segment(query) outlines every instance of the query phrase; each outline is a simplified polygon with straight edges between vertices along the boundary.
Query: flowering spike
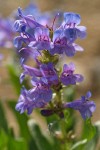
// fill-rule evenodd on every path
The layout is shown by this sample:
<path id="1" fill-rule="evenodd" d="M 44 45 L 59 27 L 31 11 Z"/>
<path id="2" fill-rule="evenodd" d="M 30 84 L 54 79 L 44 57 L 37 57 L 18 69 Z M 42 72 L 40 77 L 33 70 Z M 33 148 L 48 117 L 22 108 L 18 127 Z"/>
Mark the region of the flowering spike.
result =
<path id="1" fill-rule="evenodd" d="M 16 110 L 22 113 L 26 110 L 28 114 L 32 114 L 33 109 L 37 108 L 41 108 L 41 114 L 45 116 L 49 116 L 55 113 L 61 118 L 64 118 L 64 109 L 68 108 L 72 108 L 79 111 L 81 115 L 84 120 L 91 117 L 96 108 L 95 102 L 88 100 L 91 96 L 91 92 L 87 92 L 86 96 L 82 96 L 79 100 L 74 101 L 65 103 L 62 98 L 63 98 L 63 88 L 68 86 L 75 85 L 83 81 L 84 77 L 80 74 L 73 73 L 75 72 L 75 67 L 74 63 L 64 64 L 62 71 L 57 68 L 57 63 L 59 59 L 59 55 L 64 55 L 64 54 L 68 57 L 73 57 L 77 51 L 83 51 L 83 48 L 75 43 L 78 38 L 83 39 L 86 37 L 86 27 L 82 26 L 79 26 L 81 19 L 80 15 L 72 12 L 65 12 L 63 21 L 59 27 L 54 27 L 56 19 L 59 15 L 59 13 L 55 15 L 52 25 L 49 25 L 50 21 L 50 17 L 47 14 L 41 15 L 37 8 L 31 5 L 29 6 L 30 10 L 34 8 L 35 10 L 30 11 L 29 10 L 30 14 L 25 13 L 25 10 L 22 12 L 21 8 L 18 8 L 18 12 L 20 17 L 20 20 L 15 21 L 14 26 L 15 31 L 19 34 L 14 40 L 14 45 L 22 59 L 21 64 L 23 71 L 20 77 L 20 82 L 22 83 L 26 75 L 31 76 L 31 82 L 32 88 L 28 90 L 22 89 L 18 102 L 16 106 Z M 25 65 L 25 61 L 30 57 L 36 61 L 37 68 L 35 68 Z M 36 15 L 33 13 L 36 11 Z M 33 16 L 36 16 L 35 20 Z"/>

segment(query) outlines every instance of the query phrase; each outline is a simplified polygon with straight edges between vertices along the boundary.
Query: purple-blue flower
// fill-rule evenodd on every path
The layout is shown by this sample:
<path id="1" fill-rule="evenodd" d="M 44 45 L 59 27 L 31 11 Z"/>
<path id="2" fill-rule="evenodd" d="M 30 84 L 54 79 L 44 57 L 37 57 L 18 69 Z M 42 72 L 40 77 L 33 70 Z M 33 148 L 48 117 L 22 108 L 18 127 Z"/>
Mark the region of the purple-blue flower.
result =
<path id="1" fill-rule="evenodd" d="M 35 40 L 34 33 L 34 29 L 37 27 L 43 27 L 42 25 L 38 23 L 34 20 L 33 16 L 27 16 L 29 15 L 25 16 L 24 13 L 23 15 L 21 10 L 22 9 L 18 8 L 18 12 L 21 19 L 20 20 L 16 20 L 14 24 L 14 29 L 15 31 L 20 33 L 20 36 L 16 37 L 14 40 L 14 46 L 19 49 L 21 48 L 23 43 L 26 44 L 27 47 L 28 45 L 31 41 Z"/>
<path id="2" fill-rule="evenodd" d="M 23 20 L 26 25 L 27 27 L 27 24 L 30 28 L 43 27 L 43 26 L 36 21 L 35 22 L 35 18 L 31 15 L 30 14 L 25 16 L 22 12 L 21 8 L 18 8 L 18 11 L 20 18 L 21 16 L 22 22 Z"/>
<path id="3" fill-rule="evenodd" d="M 47 80 L 45 78 L 41 78 L 40 80 L 34 77 L 31 82 L 33 86 L 33 88 L 29 90 L 24 89 L 26 88 L 22 89 L 21 94 L 19 98 L 18 102 L 16 106 L 16 110 L 19 111 L 21 112 L 19 113 L 23 113 L 26 109 L 27 111 L 28 112 L 26 113 L 31 114 L 33 109 L 38 108 L 46 107 L 45 106 L 46 104 L 51 101 L 52 97 L 52 90 L 51 90 L 49 85 L 48 84 Z"/>
<path id="4" fill-rule="evenodd" d="M 77 83 L 78 82 L 82 82 L 83 80 L 83 76 L 79 74 L 74 74 L 75 69 L 75 65 L 72 63 L 68 64 L 70 65 L 64 64 L 63 69 L 63 71 L 60 77 L 61 82 L 65 85 L 71 85 L 72 84 L 73 85 Z"/>
<path id="5" fill-rule="evenodd" d="M 41 67 L 39 69 L 25 65 L 25 63 L 24 65 L 22 61 L 22 67 L 24 71 L 25 72 L 21 73 L 20 78 L 20 82 L 22 83 L 25 77 L 25 75 L 28 75 L 32 77 L 33 79 L 34 76 L 38 77 L 42 77 L 46 78 L 49 84 L 52 85 L 53 84 L 54 85 L 59 83 L 59 81 L 58 76 L 53 64 L 51 62 L 47 64 L 42 64 L 38 67 Z"/>
<path id="6" fill-rule="evenodd" d="M 32 41 L 35 40 L 34 34 L 31 35 L 31 34 L 26 31 L 24 32 L 22 31 L 19 37 L 18 35 L 15 39 L 14 37 L 14 44 L 15 48 L 19 49 L 18 50 L 22 48 L 23 44 L 26 46 Z"/>
<path id="7" fill-rule="evenodd" d="M 29 91 L 30 94 L 32 99 L 36 99 L 36 102 L 40 101 L 41 102 L 50 102 L 52 98 L 52 89 L 51 91 L 50 86 L 46 78 L 45 77 L 40 79 L 40 80 L 34 77 L 33 78 L 31 82 L 34 87 L 34 88 Z"/>
<path id="8" fill-rule="evenodd" d="M 50 85 L 54 84 L 58 84 L 59 80 L 58 77 L 57 72 L 54 67 L 53 63 L 49 62 L 48 64 L 41 64 L 40 69 L 43 76 L 44 77 L 46 78 Z"/>
<path id="9" fill-rule="evenodd" d="M 64 33 L 69 42 L 72 43 L 73 42 L 78 38 L 84 39 L 86 36 L 86 27 L 82 26 L 77 26 L 79 23 L 80 25 L 81 19 L 80 15 L 72 12 L 67 12 L 65 13 L 64 14 L 64 20 L 63 25 L 64 29 Z"/>
<path id="10" fill-rule="evenodd" d="M 32 77 L 33 79 L 34 76 L 41 77 L 42 77 L 42 74 L 40 70 L 36 68 L 32 67 L 22 64 L 22 66 L 24 71 L 25 72 L 21 73 L 20 78 L 20 82 L 22 83 L 25 77 L 25 75 L 28 75 Z"/>
<path id="11" fill-rule="evenodd" d="M 81 47 L 74 43 L 69 43 L 69 38 L 65 36 L 64 31 L 64 29 L 59 29 L 55 31 L 53 35 L 53 42 L 51 43 L 51 47 L 50 52 L 52 55 L 57 54 L 61 54 L 65 53 L 66 55 L 70 57 L 74 56 L 77 51 L 82 51 L 83 49 Z"/>
<path id="12" fill-rule="evenodd" d="M 67 44 L 67 42 L 65 38 L 64 37 L 63 30 L 56 30 L 53 34 L 53 39 L 52 40 L 50 52 L 52 55 L 56 53 L 59 54 L 63 54 L 66 48 Z"/>
<path id="13" fill-rule="evenodd" d="M 71 108 L 79 111 L 83 119 L 86 120 L 86 119 L 91 117 L 93 112 L 95 111 L 96 107 L 95 103 L 93 101 L 89 101 L 89 99 L 91 96 L 91 92 L 87 92 L 86 96 L 82 96 L 80 100 L 72 101 L 74 102 L 69 102 L 65 104 L 64 105 L 65 108 Z"/>
<path id="14" fill-rule="evenodd" d="M 81 16 L 78 14 L 71 12 L 65 12 L 64 15 L 64 23 L 62 24 L 72 25 L 76 25 L 80 24 L 81 20 Z"/>
<path id="15" fill-rule="evenodd" d="M 31 114 L 34 107 L 32 99 L 31 100 L 29 93 L 28 95 L 28 90 L 27 90 L 24 88 L 22 88 L 20 96 L 15 108 L 18 112 L 19 110 L 21 114 L 25 111 L 27 110 L 27 113 L 30 114 Z"/>
<path id="16" fill-rule="evenodd" d="M 31 42 L 30 41 L 29 47 L 36 48 L 38 50 L 49 50 L 50 48 L 50 43 L 49 30 L 48 28 L 43 28 L 37 27 L 39 28 L 36 28 L 34 32 L 35 40 Z"/>

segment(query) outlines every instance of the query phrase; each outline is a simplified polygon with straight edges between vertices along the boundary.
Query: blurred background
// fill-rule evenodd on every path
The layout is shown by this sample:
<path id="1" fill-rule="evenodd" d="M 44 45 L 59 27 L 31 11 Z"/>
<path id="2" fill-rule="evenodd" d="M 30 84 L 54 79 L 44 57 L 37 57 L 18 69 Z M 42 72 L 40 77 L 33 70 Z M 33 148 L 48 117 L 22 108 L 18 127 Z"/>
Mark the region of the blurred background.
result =
<path id="1" fill-rule="evenodd" d="M 76 42 L 84 48 L 84 51 L 81 53 L 77 53 L 74 58 L 68 59 L 67 57 L 66 60 L 75 62 L 77 72 L 83 74 L 85 79 L 84 82 L 77 86 L 77 91 L 76 96 L 79 97 L 83 94 L 84 95 L 87 91 L 88 90 L 92 91 L 93 95 L 92 98 L 95 102 L 97 108 L 93 115 L 93 119 L 92 117 L 93 122 L 100 120 L 100 0 L 92 0 L 90 1 L 84 0 L 36 0 L 34 1 L 30 1 L 36 4 L 40 9 L 42 11 L 50 11 L 54 10 L 61 11 L 67 11 L 79 13 L 81 15 L 82 19 L 81 25 L 83 25 L 87 27 L 87 38 L 84 40 L 79 40 Z M 0 68 L 0 100 L 1 98 L 3 102 L 7 99 L 13 99 L 18 98 L 18 96 L 15 91 L 9 79 L 9 76 L 7 71 L 5 65 L 6 64 L 11 60 L 13 48 L 9 49 L 0 48 L 0 52 L 4 55 L 3 63 Z M 0 14 L 3 18 L 8 16 L 20 6 L 20 7 L 24 9 L 29 3 L 29 0 L 16 0 L 18 1 L 12 0 L 0 0 Z M 10 120 L 11 120 L 10 125 L 14 125 L 14 120 L 12 123 L 12 118 L 14 119 L 10 111 L 8 109 L 7 111 L 7 115 Z M 17 64 L 16 67 L 20 67 Z"/>

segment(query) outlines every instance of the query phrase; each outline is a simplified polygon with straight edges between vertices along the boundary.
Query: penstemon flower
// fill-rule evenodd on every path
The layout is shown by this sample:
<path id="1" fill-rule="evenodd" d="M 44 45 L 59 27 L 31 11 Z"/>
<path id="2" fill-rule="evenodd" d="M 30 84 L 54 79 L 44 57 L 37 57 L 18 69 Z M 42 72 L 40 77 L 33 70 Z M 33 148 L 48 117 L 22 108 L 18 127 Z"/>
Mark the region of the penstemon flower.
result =
<path id="1" fill-rule="evenodd" d="M 91 117 L 93 112 L 94 112 L 96 107 L 94 101 L 87 101 L 91 96 L 90 92 L 87 93 L 86 96 L 82 96 L 81 99 L 71 102 L 65 102 L 62 96 L 63 94 L 63 88 L 67 87 L 72 85 L 72 86 L 83 81 L 83 75 L 74 73 L 75 69 L 74 63 L 64 64 L 64 65 L 61 71 L 56 65 L 59 61 L 59 56 L 66 54 L 67 57 L 71 57 L 75 55 L 77 51 L 83 51 L 83 48 L 76 44 L 75 42 L 78 38 L 83 39 L 86 37 L 86 27 L 82 26 L 78 26 L 81 21 L 80 15 L 72 12 L 64 12 L 64 19 L 58 27 L 54 28 L 55 21 L 59 16 L 59 14 L 56 15 L 52 24 L 47 21 L 44 24 L 39 21 L 35 19 L 35 15 L 31 14 L 25 15 L 19 7 L 18 12 L 20 19 L 15 21 L 14 26 L 15 30 L 20 34 L 14 40 L 14 46 L 18 49 L 19 53 L 23 51 L 27 56 L 23 55 L 21 61 L 21 65 L 23 69 L 23 72 L 20 77 L 20 82 L 22 83 L 26 75 L 31 76 L 31 84 L 32 88 L 27 91 L 24 87 L 22 90 L 18 102 L 16 106 L 16 110 L 22 113 L 27 110 L 27 114 L 31 114 L 33 110 L 37 108 L 40 109 L 42 115 L 49 116 L 55 113 L 59 115 L 62 119 L 64 117 L 64 113 L 65 109 L 71 108 L 80 111 L 81 115 L 84 120 Z M 26 59 L 26 56 L 34 59 L 38 67 L 38 68 L 31 67 L 25 64 L 22 60 Z M 46 18 L 41 18 L 44 20 Z"/>
<path id="2" fill-rule="evenodd" d="M 69 40 L 69 42 L 74 42 L 77 38 L 84 39 L 86 36 L 86 27 L 82 26 L 78 26 L 80 23 L 81 22 L 81 18 L 79 14 L 71 13 L 64 13 L 64 21 L 63 25 L 65 29 L 64 33 L 65 33 L 66 36 Z"/>
<path id="3" fill-rule="evenodd" d="M 96 107 L 94 102 L 92 101 L 87 100 L 91 97 L 91 92 L 87 92 L 86 96 L 82 96 L 80 100 L 77 100 L 73 102 L 71 102 L 64 104 L 64 107 L 68 108 L 72 108 L 79 111 L 81 115 L 84 120 L 91 117 L 92 116 L 92 112 L 94 112 Z"/>
<path id="4" fill-rule="evenodd" d="M 63 71 L 60 78 L 61 82 L 65 85 L 69 85 L 72 84 L 73 85 L 77 83 L 75 82 L 82 82 L 83 80 L 83 76 L 79 74 L 73 74 L 73 73 L 75 69 L 75 67 L 73 63 L 68 64 L 70 65 L 64 64 L 63 69 Z"/>

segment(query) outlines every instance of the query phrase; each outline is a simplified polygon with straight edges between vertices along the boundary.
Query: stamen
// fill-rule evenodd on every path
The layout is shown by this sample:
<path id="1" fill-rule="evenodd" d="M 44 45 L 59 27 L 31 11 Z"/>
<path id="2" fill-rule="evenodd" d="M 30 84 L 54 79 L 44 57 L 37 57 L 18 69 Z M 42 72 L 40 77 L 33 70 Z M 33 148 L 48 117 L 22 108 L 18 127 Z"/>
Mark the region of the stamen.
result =
<path id="1" fill-rule="evenodd" d="M 56 20 L 59 15 L 59 14 L 58 12 L 54 18 L 52 25 L 51 29 L 52 28 L 53 30 L 54 25 Z"/>

